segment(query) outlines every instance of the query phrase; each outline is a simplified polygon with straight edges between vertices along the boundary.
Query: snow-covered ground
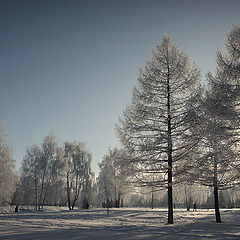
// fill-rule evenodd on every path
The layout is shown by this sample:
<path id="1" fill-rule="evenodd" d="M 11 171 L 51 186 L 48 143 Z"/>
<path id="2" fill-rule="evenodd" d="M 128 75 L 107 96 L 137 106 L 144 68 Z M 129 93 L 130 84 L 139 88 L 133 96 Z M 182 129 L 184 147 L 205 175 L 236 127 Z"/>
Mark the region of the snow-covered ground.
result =
<path id="1" fill-rule="evenodd" d="M 162 209 L 132 208 L 114 209 L 110 209 L 110 213 L 108 217 L 105 209 L 77 210 L 69 211 L 65 208 L 51 207 L 45 207 L 44 211 L 38 212 L 25 208 L 20 209 L 20 213 L 14 213 L 14 206 L 12 209 L 6 208 L 0 208 L 0 239 L 15 239 L 19 240 L 36 239 L 105 239 L 113 240 L 118 239 L 178 239 L 240 239 L 240 209 L 227 209 L 221 210 L 222 223 L 215 223 L 214 210 L 199 210 L 196 212 L 188 212 L 184 209 L 178 209 L 174 210 L 174 219 L 175 223 L 172 225 L 166 224 L 167 220 L 167 209 Z"/>

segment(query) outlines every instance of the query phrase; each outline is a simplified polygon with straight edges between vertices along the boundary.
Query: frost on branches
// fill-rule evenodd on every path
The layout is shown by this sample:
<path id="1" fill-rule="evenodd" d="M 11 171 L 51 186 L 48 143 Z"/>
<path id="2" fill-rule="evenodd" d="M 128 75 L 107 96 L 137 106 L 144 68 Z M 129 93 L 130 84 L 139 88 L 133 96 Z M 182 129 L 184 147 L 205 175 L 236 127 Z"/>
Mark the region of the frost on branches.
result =
<path id="1" fill-rule="evenodd" d="M 174 164 L 186 158 L 190 154 L 194 143 L 187 140 L 189 130 L 187 122 L 188 118 L 187 103 L 198 84 L 200 77 L 200 73 L 196 66 L 191 62 L 190 58 L 186 55 L 172 42 L 170 37 L 164 36 L 161 44 L 156 46 L 152 53 L 152 57 L 146 63 L 145 68 L 139 70 L 138 84 L 133 90 L 132 102 L 126 109 L 121 117 L 117 126 L 117 133 L 122 143 L 131 155 L 131 157 L 126 159 L 127 163 L 133 172 L 135 179 L 135 183 L 142 186 L 153 186 L 168 189 L 168 223 L 173 223 L 173 213 L 172 190 L 173 180 L 178 181 L 174 177 L 176 173 Z"/>
<path id="2" fill-rule="evenodd" d="M 15 190 L 15 186 L 17 179 L 16 172 L 15 174 L 14 167 L 14 161 L 12 156 L 12 152 L 9 144 L 7 140 L 7 136 L 4 131 L 4 129 L 0 127 L 0 205 L 10 204 L 12 196 Z"/>

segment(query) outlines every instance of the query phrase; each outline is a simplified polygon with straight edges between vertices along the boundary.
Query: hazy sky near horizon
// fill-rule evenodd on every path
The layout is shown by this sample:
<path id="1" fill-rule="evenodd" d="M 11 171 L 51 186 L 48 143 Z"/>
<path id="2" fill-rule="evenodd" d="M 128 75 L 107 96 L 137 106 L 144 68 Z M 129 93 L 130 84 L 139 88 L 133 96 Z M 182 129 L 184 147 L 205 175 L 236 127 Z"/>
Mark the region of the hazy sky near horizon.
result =
<path id="1" fill-rule="evenodd" d="M 59 0 L 0 0 L 0 124 L 4 125 L 13 149 L 13 154 L 18 170 L 27 146 L 34 144 L 40 144 L 45 136 L 53 131 L 60 143 L 69 140 L 85 141 L 88 147 L 93 154 L 93 169 L 97 171 L 97 164 L 107 151 L 108 147 L 114 147 L 119 145 L 114 129 L 119 117 L 130 100 L 132 89 L 137 80 L 139 67 L 144 65 L 147 58 L 151 56 L 152 47 L 161 42 L 164 33 L 171 34 L 173 39 L 183 51 L 191 56 L 203 73 L 203 77 L 209 71 L 214 71 L 216 48 L 224 49 L 224 40 L 232 25 L 240 23 L 240 1 L 234 0 L 197 1 L 191 0 L 170 0 L 166 1 L 156 0 L 91 0 L 87 1 Z"/>

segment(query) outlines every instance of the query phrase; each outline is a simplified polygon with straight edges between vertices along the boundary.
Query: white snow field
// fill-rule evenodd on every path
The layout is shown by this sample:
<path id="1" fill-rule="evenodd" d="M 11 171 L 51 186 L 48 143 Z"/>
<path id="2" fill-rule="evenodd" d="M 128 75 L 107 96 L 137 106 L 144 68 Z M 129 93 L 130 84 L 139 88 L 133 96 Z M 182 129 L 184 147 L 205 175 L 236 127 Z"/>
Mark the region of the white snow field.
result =
<path id="1" fill-rule="evenodd" d="M 175 223 L 173 225 L 167 224 L 167 209 L 161 209 L 133 208 L 111 209 L 108 217 L 105 209 L 77 210 L 69 211 L 65 208 L 51 207 L 46 207 L 43 211 L 39 212 L 29 209 L 20 209 L 19 213 L 14 213 L 14 207 L 11 209 L 0 208 L 0 239 L 24 240 L 31 239 L 107 239 L 111 240 L 120 239 L 172 239 L 176 240 L 187 239 L 240 239 L 240 209 L 227 209 L 221 210 L 222 223 L 215 223 L 214 210 L 199 210 L 195 212 L 192 211 L 188 212 L 184 209 L 178 209 L 174 210 L 174 219 Z"/>

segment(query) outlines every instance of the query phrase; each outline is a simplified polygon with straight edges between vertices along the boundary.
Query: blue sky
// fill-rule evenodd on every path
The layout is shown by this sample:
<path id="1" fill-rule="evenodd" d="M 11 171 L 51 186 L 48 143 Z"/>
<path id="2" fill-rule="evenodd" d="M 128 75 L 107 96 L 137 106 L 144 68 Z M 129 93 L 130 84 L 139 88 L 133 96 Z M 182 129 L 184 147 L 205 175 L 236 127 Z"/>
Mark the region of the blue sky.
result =
<path id="1" fill-rule="evenodd" d="M 184 52 L 189 54 L 203 72 L 203 77 L 209 71 L 214 71 L 215 63 L 215 53 L 217 48 L 224 49 L 224 38 L 233 24 L 240 23 L 240 1 L 235 0 L 201 1 L 172 0 L 168 1 L 154 0 L 98 0 L 94 1 L 52 0 L 0 0 L 0 123 L 4 125 L 13 149 L 13 155 L 16 162 L 16 168 L 19 168 L 27 146 L 34 144 L 40 144 L 45 136 L 51 132 L 55 134 L 60 143 L 72 139 L 85 142 L 93 155 L 93 169 L 97 172 L 97 165 L 109 147 L 120 146 L 114 131 L 116 122 L 131 98 L 131 92 L 134 85 L 137 81 L 138 70 L 151 55 L 152 48 L 160 42 L 164 33 L 171 34 L 173 39 Z"/>

